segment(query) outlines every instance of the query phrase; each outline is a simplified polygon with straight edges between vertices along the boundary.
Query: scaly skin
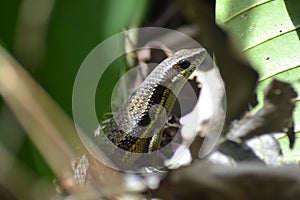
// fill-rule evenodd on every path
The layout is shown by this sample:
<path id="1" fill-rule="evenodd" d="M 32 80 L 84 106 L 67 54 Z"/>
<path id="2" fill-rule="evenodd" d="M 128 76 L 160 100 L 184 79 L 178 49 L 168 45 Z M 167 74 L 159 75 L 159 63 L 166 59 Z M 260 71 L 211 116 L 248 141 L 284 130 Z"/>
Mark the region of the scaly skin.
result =
<path id="1" fill-rule="evenodd" d="M 206 56 L 206 51 L 202 48 L 200 49 L 185 49 L 177 52 L 159 64 L 149 75 L 144 81 L 131 95 L 128 101 L 116 112 L 112 118 L 101 125 L 99 131 L 96 135 L 96 139 L 99 145 L 110 141 L 115 147 L 126 151 L 121 162 L 133 162 L 137 159 L 136 156 L 131 157 L 131 152 L 136 153 L 147 153 L 155 151 L 159 149 L 162 136 L 162 129 L 171 110 L 175 102 L 176 97 L 189 77 L 194 71 L 202 63 Z M 102 136 L 106 136 L 104 140 Z M 111 158 L 113 155 L 109 155 Z"/>

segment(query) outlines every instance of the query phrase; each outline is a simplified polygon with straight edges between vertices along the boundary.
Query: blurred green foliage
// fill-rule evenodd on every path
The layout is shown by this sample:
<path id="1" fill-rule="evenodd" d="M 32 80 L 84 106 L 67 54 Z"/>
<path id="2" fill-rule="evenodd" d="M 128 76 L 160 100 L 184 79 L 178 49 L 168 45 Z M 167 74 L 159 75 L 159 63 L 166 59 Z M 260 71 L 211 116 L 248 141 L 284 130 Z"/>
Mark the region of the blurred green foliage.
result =
<path id="1" fill-rule="evenodd" d="M 42 18 L 45 8 L 39 10 L 35 1 L 5 0 L 0 0 L 0 39 L 1 43 L 33 76 L 70 117 L 72 117 L 72 97 L 73 83 L 75 79 L 77 71 L 84 59 L 93 48 L 107 38 L 117 33 L 132 27 L 138 27 L 141 23 L 146 13 L 149 6 L 149 0 L 128 0 L 124 1 L 112 0 L 95 0 L 85 1 L 81 0 L 77 1 L 66 0 L 62 1 L 47 1 L 51 13 L 48 19 L 44 21 L 44 30 L 38 30 L 39 26 L 27 19 Z M 50 171 L 37 150 L 28 138 L 24 136 L 23 144 L 18 148 L 17 158 L 22 161 L 38 175 L 44 177 L 52 176 Z M 46 37 L 42 37 L 44 46 L 41 62 L 33 62 L 39 55 L 26 54 L 26 48 L 31 49 L 31 43 L 27 46 L 21 46 L 21 49 L 25 49 L 25 54 L 16 50 L 16 36 L 27 37 L 35 39 L 35 30 L 37 34 L 43 33 Z M 104 94 L 99 94 L 101 100 L 95 104 L 100 113 L 105 110 L 110 99 L 109 92 L 112 90 L 113 82 L 116 82 L 120 72 L 120 68 L 124 61 L 118 61 L 108 70 L 106 79 L 102 80 L 105 86 Z M 7 139 L 6 135 L 12 133 L 6 131 L 12 127 L 18 127 L 18 122 L 13 118 L 8 121 L 2 112 L 1 106 L 4 106 L 1 97 L 0 98 L 0 121 L 4 119 L 5 123 L 0 123 L 0 137 L 1 143 L 5 143 Z M 27 25 L 27 29 L 17 27 Z M 19 127 L 18 132 L 24 132 Z M 113 51 L 113 49 L 108 49 L 108 51 Z M 13 152 L 17 150 L 10 150 Z"/>
<path id="2" fill-rule="evenodd" d="M 15 33 L 15 29 L 16 21 L 18 16 L 18 12 L 20 3 L 20 0 L 1 0 L 0 3 L 0 37 L 1 45 L 2 45 L 8 50 L 12 52 L 13 48 L 14 39 Z"/>

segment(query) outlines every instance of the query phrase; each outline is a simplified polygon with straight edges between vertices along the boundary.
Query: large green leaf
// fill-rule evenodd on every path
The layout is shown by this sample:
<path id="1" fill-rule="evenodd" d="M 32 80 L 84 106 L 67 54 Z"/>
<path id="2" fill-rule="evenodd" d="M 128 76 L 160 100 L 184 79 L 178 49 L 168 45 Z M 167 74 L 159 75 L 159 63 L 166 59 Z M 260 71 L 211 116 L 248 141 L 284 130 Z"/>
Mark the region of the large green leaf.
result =
<path id="1" fill-rule="evenodd" d="M 218 24 L 224 29 L 230 33 L 234 41 L 237 41 L 243 51 L 253 66 L 260 74 L 260 82 L 257 91 L 260 104 L 262 100 L 262 92 L 271 80 L 277 79 L 289 82 L 295 87 L 296 91 L 300 94 L 300 44 L 299 39 L 300 29 L 300 5 L 298 0 L 251 0 L 247 1 L 225 0 L 218 0 L 216 6 L 216 16 Z M 300 96 L 296 100 L 296 110 L 294 113 L 295 131 L 300 133 Z"/>

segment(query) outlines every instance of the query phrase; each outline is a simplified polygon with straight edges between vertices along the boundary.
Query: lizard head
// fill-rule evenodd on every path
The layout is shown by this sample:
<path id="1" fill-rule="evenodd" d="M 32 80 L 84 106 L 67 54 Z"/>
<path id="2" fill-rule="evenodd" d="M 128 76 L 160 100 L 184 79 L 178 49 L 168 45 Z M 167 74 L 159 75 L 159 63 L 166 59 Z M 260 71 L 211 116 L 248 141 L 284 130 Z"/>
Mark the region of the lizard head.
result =
<path id="1" fill-rule="evenodd" d="M 185 49 L 178 51 L 170 57 L 173 63 L 171 64 L 172 68 L 179 72 L 182 75 L 187 78 L 188 78 L 197 67 L 199 67 L 205 58 L 207 53 L 205 49 L 203 48 L 199 48 L 195 49 Z"/>

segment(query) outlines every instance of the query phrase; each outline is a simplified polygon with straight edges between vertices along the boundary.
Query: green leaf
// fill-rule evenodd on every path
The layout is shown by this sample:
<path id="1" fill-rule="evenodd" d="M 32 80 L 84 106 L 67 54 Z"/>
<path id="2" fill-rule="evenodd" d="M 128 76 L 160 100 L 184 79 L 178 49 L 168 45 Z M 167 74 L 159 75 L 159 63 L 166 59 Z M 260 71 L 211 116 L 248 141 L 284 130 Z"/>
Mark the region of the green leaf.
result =
<path id="1" fill-rule="evenodd" d="M 49 26 L 47 55 L 45 59 L 45 63 L 39 70 L 37 74 L 37 79 L 70 116 L 72 115 L 72 90 L 76 74 L 81 64 L 90 51 L 96 46 L 109 37 L 133 26 L 138 26 L 144 16 L 148 4 L 148 0 L 140 0 L 119 1 L 113 0 L 91 1 L 88 3 L 85 1 L 57 1 L 55 5 Z M 114 83 L 112 80 L 118 80 L 121 65 L 112 68 L 107 77 L 106 86 L 106 91 L 112 91 Z M 103 94 L 101 100 L 97 104 L 101 114 L 104 108 L 110 101 L 109 95 Z M 109 51 L 114 49 L 107 49 Z"/>
<path id="2" fill-rule="evenodd" d="M 10 51 L 11 52 L 15 51 L 14 50 L 13 45 L 14 47 L 15 29 L 15 28 L 17 20 L 19 8 L 21 1 L 19 0 L 15 0 L 3 1 L 4 0 L 0 1 L 0 44 Z"/>
<path id="3" fill-rule="evenodd" d="M 293 85 L 298 94 L 300 94 L 300 43 L 299 39 L 300 29 L 300 5 L 298 0 L 261 0 L 245 1 L 223 0 L 218 0 L 216 6 L 216 13 L 217 23 L 224 29 L 229 32 L 234 41 L 237 41 L 243 51 L 253 66 L 260 73 L 260 81 L 257 90 L 259 103 L 262 105 L 262 95 L 265 88 L 273 79 L 277 79 L 289 82 Z M 295 99 L 296 109 L 293 116 L 295 123 L 295 131 L 300 133 L 300 98 L 299 96 Z"/>
<path id="4" fill-rule="evenodd" d="M 287 136 L 286 135 L 284 136 L 279 138 L 278 140 L 280 144 L 282 147 L 282 152 L 284 157 L 284 161 L 290 163 L 290 162 L 299 163 L 300 161 L 300 143 L 295 143 L 295 145 L 293 149 L 291 150 L 289 147 L 289 140 Z M 296 137 L 299 141 L 300 137 L 300 133 L 299 131 L 296 135 Z"/>

